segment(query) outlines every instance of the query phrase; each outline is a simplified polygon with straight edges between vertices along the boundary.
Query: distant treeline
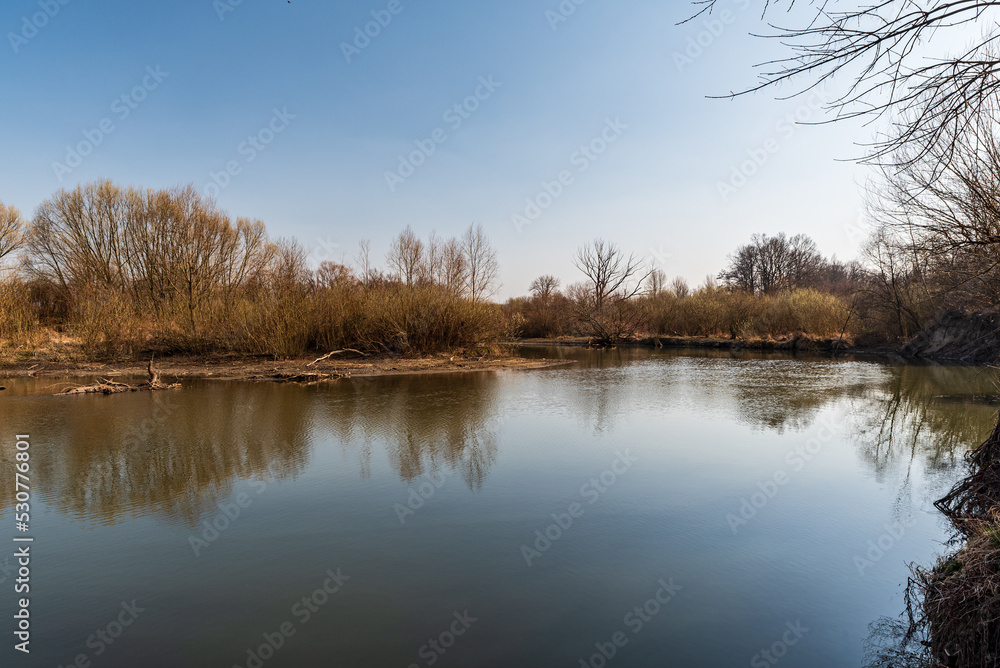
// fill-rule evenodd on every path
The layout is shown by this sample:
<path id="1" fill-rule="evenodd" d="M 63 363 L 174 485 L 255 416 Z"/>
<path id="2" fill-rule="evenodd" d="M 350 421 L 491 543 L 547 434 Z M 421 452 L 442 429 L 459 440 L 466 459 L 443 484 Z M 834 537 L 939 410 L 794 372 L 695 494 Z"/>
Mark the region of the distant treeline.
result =
<path id="1" fill-rule="evenodd" d="M 381 268 L 364 240 L 354 261 L 311 264 L 307 250 L 295 240 L 270 240 L 262 221 L 230 217 L 190 186 L 169 190 L 144 190 L 103 181 L 58 192 L 39 206 L 30 220 L 0 203 L 0 349 L 6 356 L 80 350 L 88 356 L 136 357 L 150 353 L 211 352 L 289 356 L 345 348 L 402 355 L 464 349 L 479 354 L 518 337 L 586 336 L 610 344 L 641 336 L 722 336 L 747 339 L 793 336 L 840 337 L 863 342 L 889 342 L 909 338 L 945 310 L 978 310 L 994 305 L 1000 293 L 995 220 L 979 212 L 1000 189 L 1000 172 L 954 173 L 955 161 L 943 170 L 950 189 L 937 188 L 916 160 L 910 170 L 888 179 L 874 233 L 859 260 L 847 264 L 823 257 L 812 240 L 803 235 L 755 235 L 731 254 L 726 268 L 696 288 L 647 266 L 612 243 L 599 239 L 580 248 L 574 259 L 583 279 L 564 288 L 549 274 L 532 282 L 529 296 L 494 303 L 499 268 L 496 254 L 481 226 L 470 226 L 460 238 L 418 238 L 408 227 L 392 242 Z M 959 234 L 943 212 L 959 216 L 958 198 L 965 206 Z M 919 185 L 925 195 L 918 199 L 904 195 Z"/>

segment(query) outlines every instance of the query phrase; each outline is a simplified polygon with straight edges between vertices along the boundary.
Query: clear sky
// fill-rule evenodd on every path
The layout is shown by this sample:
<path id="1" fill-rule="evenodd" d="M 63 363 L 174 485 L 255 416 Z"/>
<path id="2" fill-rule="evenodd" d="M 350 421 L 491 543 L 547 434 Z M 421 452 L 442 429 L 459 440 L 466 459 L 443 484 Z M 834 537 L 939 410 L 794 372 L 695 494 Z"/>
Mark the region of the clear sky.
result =
<path id="1" fill-rule="evenodd" d="M 532 277 L 549 272 L 569 283 L 580 279 L 571 262 L 577 246 L 601 236 L 695 283 L 721 269 L 729 252 L 755 232 L 809 233 L 825 254 L 847 259 L 857 254 L 861 186 L 869 172 L 849 161 L 871 132 L 857 124 L 792 126 L 790 118 L 813 123 L 825 118 L 808 97 L 777 101 L 774 92 L 731 100 L 705 99 L 754 82 L 753 64 L 782 53 L 776 44 L 747 36 L 760 28 L 758 4 L 721 0 L 730 14 L 677 26 L 692 11 L 689 3 L 646 0 L 509 0 L 503 3 L 448 0 L 378 0 L 327 2 L 309 0 L 174 0 L 167 2 L 60 0 L 5 0 L 0 7 L 0 110 L 0 199 L 29 213 L 57 189 L 102 178 L 149 187 L 169 187 L 193 182 L 232 214 L 264 219 L 272 236 L 294 236 L 314 250 L 313 259 L 352 259 L 360 239 L 369 238 L 380 258 L 394 235 L 408 224 L 419 234 L 458 235 L 472 222 L 481 223 L 498 249 L 505 297 L 525 293 Z M 732 173 L 755 155 L 760 166 L 747 163 L 745 184 Z M 719 182 L 740 186 L 720 194 Z"/>

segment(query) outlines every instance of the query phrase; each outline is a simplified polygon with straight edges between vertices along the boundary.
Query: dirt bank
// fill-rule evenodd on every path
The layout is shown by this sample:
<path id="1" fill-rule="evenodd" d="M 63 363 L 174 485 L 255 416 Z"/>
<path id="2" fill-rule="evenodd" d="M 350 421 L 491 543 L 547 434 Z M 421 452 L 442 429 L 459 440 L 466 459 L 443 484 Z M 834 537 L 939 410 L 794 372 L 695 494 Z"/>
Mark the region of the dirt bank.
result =
<path id="1" fill-rule="evenodd" d="M 991 364 L 996 363 L 1000 354 L 1000 314 L 994 309 L 989 311 L 969 313 L 951 311 L 941 314 L 934 323 L 918 334 L 902 348 L 902 353 L 907 356 L 981 364 Z"/>
<path id="2" fill-rule="evenodd" d="M 738 350 L 834 352 L 852 352 L 856 351 L 849 340 L 803 336 L 793 336 L 763 339 L 734 339 L 722 337 L 670 336 L 646 337 L 616 345 L 629 346 L 671 348 L 700 348 Z M 518 342 L 523 345 L 550 345 L 586 347 L 592 345 L 592 339 L 585 337 L 560 337 L 551 339 L 525 339 Z"/>
<path id="3" fill-rule="evenodd" d="M 566 362 L 544 359 L 528 359 L 515 356 L 468 358 L 444 354 L 413 358 L 371 357 L 348 354 L 346 359 L 332 358 L 313 364 L 315 357 L 276 361 L 270 358 L 262 359 L 218 355 L 157 357 L 155 361 L 156 369 L 162 376 L 175 379 L 190 378 L 247 379 L 274 380 L 317 377 L 340 377 L 459 372 L 510 369 L 541 368 Z M 119 378 L 124 377 L 146 377 L 148 360 L 141 362 L 32 362 L 0 364 L 0 377 L 46 376 Z"/>
<path id="4" fill-rule="evenodd" d="M 849 338 L 791 335 L 783 337 L 748 339 L 721 337 L 674 336 L 646 337 L 616 345 L 667 348 L 684 348 L 778 352 L 804 352 L 824 354 L 849 354 L 901 360 L 984 365 L 1000 362 L 1000 311 L 973 313 L 948 312 L 941 315 L 934 323 L 905 343 L 859 346 Z M 551 339 L 526 339 L 519 342 L 523 345 L 590 346 L 594 344 L 589 337 L 559 337 Z"/>

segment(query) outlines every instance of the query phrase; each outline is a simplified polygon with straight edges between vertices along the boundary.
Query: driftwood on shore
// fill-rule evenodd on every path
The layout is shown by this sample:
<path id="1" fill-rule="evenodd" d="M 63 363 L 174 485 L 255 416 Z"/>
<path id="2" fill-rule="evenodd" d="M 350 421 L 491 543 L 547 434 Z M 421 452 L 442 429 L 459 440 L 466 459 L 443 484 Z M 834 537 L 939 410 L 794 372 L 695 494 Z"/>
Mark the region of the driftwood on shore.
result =
<path id="1" fill-rule="evenodd" d="M 347 348 L 349 349 L 338 350 L 328 353 L 307 364 L 307 368 L 313 366 L 320 362 L 324 361 L 330 358 L 335 355 L 342 354 L 346 352 L 351 352 L 363 356 L 367 355 L 359 350 Z"/>
<path id="2" fill-rule="evenodd" d="M 78 394 L 111 394 L 129 392 L 166 390 L 180 388 L 180 383 L 162 383 L 159 373 L 155 370 L 151 359 L 147 368 L 148 376 L 148 382 L 133 385 L 104 378 L 100 379 L 95 383 L 89 385 L 67 388 L 61 394 L 73 395 Z"/>

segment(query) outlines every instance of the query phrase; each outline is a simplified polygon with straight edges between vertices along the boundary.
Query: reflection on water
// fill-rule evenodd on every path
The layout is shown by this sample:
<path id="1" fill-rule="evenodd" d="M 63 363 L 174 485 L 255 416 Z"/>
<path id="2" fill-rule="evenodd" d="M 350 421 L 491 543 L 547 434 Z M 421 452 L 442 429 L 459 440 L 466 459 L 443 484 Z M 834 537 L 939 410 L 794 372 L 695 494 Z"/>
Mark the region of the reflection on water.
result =
<path id="1" fill-rule="evenodd" d="M 972 367 L 918 366 L 897 366 L 890 369 L 884 382 L 863 392 L 859 397 L 858 413 L 864 418 L 859 430 L 859 440 L 865 444 L 865 456 L 877 473 L 902 460 L 908 461 L 923 456 L 931 468 L 951 467 L 964 452 L 982 442 L 995 423 L 996 408 L 985 397 L 998 396 L 997 376 L 991 371 Z"/>
<path id="2" fill-rule="evenodd" d="M 475 373 L 466 375 L 441 374 L 429 376 L 406 376 L 356 379 L 337 387 L 337 392 L 300 406 L 310 412 L 319 427 L 335 437 L 343 445 L 361 441 L 357 456 L 362 477 L 368 477 L 373 446 L 384 444 L 393 467 L 404 480 L 410 480 L 443 466 L 460 472 L 469 487 L 475 489 L 481 486 L 496 458 L 497 448 L 495 432 L 499 417 L 496 395 L 498 378 L 492 373 Z"/>
<path id="3" fill-rule="evenodd" d="M 12 433 L 13 425 L 37 424 L 57 456 L 39 459 L 34 471 L 47 501 L 75 517 L 106 523 L 137 514 L 152 513 L 194 524 L 242 479 L 295 477 L 305 467 L 316 435 L 332 436 L 365 479 L 370 475 L 372 452 L 382 447 L 399 478 L 408 481 L 443 467 L 460 474 L 471 490 L 481 488 L 498 456 L 497 434 L 506 418 L 499 394 L 501 376 L 495 372 L 353 379 L 324 387 L 188 380 L 183 391 L 113 396 L 38 397 L 70 383 L 37 379 L 11 380 L 0 418 L 0 433 Z M 693 355 L 625 348 L 610 351 L 545 347 L 532 353 L 575 361 L 573 367 L 521 373 L 560 373 L 564 391 L 557 395 L 536 394 L 520 398 L 549 412 L 564 412 L 589 425 L 595 433 L 613 432 L 618 418 L 632 410 L 683 400 L 708 414 L 732 412 L 739 421 L 773 433 L 808 430 L 824 406 L 847 401 L 854 419 L 849 428 L 862 456 L 877 476 L 908 467 L 919 457 L 929 470 L 949 471 L 960 465 L 963 453 L 983 440 L 994 423 L 996 409 L 989 398 L 998 396 L 997 374 L 974 367 L 887 365 L 709 351 Z M 14 444 L 6 442 L 0 452 L 0 466 L 10 466 Z M 12 498 L 0 495 L 0 509 L 11 505 Z"/>
<path id="4" fill-rule="evenodd" d="M 482 619 L 439 665 L 575 667 L 623 626 L 623 613 L 648 600 L 662 578 L 684 588 L 615 658 L 615 668 L 661 665 L 744 666 L 798 620 L 811 629 L 781 665 L 841 668 L 860 665 L 868 621 L 898 612 L 908 562 L 929 560 L 946 536 L 930 503 L 961 474 L 961 455 L 984 438 L 994 422 L 997 372 L 957 367 L 891 365 L 860 360 L 622 348 L 609 351 L 544 348 L 529 354 L 570 359 L 570 366 L 523 371 L 348 379 L 314 386 L 189 380 L 181 391 L 103 396 L 50 396 L 68 381 L 29 379 L 10 381 L 0 404 L 0 470 L 11 471 L 14 443 L 5 434 L 31 432 L 39 572 L 37 625 L 50 634 L 36 657 L 40 665 L 60 665 L 85 650 L 88 636 L 121 602 L 138 596 L 149 611 L 100 666 L 246 665 L 247 649 L 283 621 L 296 598 L 314 590 L 326 569 L 342 567 L 353 579 L 267 666 L 424 665 L 418 651 L 457 610 Z M 520 549 L 582 497 L 581 485 L 601 475 L 624 450 L 636 461 L 528 567 Z M 811 442 L 831 420 L 838 432 L 806 466 L 793 466 L 787 455 Z M 894 520 L 907 529 L 886 551 L 869 559 L 869 548 Z M 251 499 L 230 522 L 219 514 L 243 493 Z M 191 536 L 206 536 L 206 525 L 220 527 L 208 546 L 193 553 Z M 12 526 L 12 498 L 0 494 L 0 525 Z M 8 614 L 9 600 L 0 596 L 0 616 Z M 738 512 L 748 520 L 735 526 L 728 519 Z M 859 554 L 870 562 L 862 573 L 856 566 Z M 413 504 L 403 523 L 399 504 Z M 767 486 L 780 471 L 787 482 Z"/>
<path id="5" fill-rule="evenodd" d="M 46 439 L 34 445 L 56 456 L 35 457 L 32 471 L 43 499 L 70 515 L 107 524 L 137 514 L 154 513 L 193 523 L 219 499 L 228 496 L 235 480 L 262 476 L 291 477 L 301 470 L 309 455 L 310 417 L 301 400 L 302 389 L 222 383 L 186 383 L 188 391 L 103 396 L 51 397 L 5 401 L 0 426 L 29 425 Z M 5 448 L 4 457 L 12 457 L 13 452 Z M 45 413 L 40 422 L 39 409 Z"/>

